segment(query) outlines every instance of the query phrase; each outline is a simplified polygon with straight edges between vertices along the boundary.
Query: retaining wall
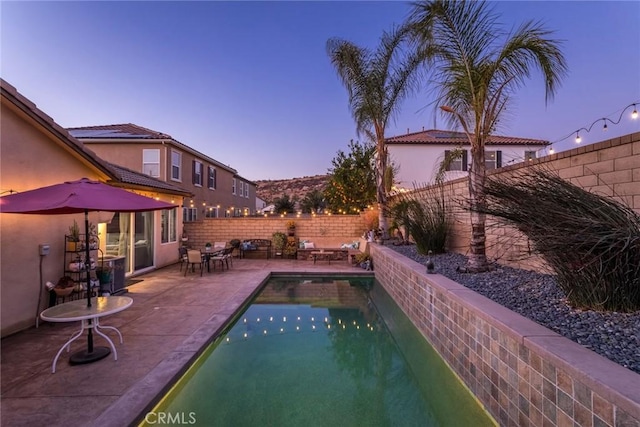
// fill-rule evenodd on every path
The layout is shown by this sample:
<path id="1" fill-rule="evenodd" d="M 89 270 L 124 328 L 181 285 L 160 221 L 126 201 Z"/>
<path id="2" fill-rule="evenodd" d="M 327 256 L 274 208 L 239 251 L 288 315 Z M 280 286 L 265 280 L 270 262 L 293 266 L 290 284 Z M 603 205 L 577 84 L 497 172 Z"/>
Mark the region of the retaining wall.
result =
<path id="1" fill-rule="evenodd" d="M 426 274 L 424 266 L 380 245 L 372 244 L 370 250 L 374 261 L 376 278 L 436 350 L 499 423 L 503 426 L 640 426 L 640 375 L 629 370 L 443 276 Z"/>

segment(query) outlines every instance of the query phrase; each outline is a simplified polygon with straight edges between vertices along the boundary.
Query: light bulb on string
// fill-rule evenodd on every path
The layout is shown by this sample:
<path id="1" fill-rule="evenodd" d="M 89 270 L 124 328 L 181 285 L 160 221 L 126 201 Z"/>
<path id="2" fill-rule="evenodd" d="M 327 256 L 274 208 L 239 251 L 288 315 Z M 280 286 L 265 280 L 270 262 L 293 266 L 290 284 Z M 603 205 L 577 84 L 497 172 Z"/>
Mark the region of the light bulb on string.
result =
<path id="1" fill-rule="evenodd" d="M 579 132 L 576 132 L 576 135 L 575 142 L 579 144 L 582 140 L 579 134 Z"/>
<path id="2" fill-rule="evenodd" d="M 554 154 L 555 151 L 552 145 L 549 150 L 549 154 Z"/>
<path id="3" fill-rule="evenodd" d="M 636 108 L 636 104 L 633 104 L 634 109 L 631 114 L 631 118 L 633 119 L 637 119 L 638 115 L 637 109 Z"/>
<path id="4" fill-rule="evenodd" d="M 601 119 L 604 121 L 603 130 L 603 131 L 607 131 L 608 127 L 606 121 L 606 119 L 605 118 Z"/>

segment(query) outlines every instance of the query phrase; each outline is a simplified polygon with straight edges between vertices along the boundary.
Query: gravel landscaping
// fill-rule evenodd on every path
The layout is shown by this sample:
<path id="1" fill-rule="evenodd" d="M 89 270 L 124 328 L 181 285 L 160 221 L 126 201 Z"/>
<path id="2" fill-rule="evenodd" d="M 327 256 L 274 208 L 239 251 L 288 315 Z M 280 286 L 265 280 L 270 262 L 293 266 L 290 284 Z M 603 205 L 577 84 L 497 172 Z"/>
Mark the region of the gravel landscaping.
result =
<path id="1" fill-rule="evenodd" d="M 449 253 L 434 256 L 435 273 L 441 274 L 526 317 L 556 332 L 635 372 L 640 373 L 640 311 L 633 313 L 601 312 L 573 309 L 566 303 L 563 292 L 558 286 L 553 276 L 499 265 L 491 272 L 476 274 L 462 273 L 455 270 L 459 267 L 465 266 L 467 259 L 464 255 Z M 417 253 L 415 245 L 387 246 L 425 266 L 427 257 Z"/>

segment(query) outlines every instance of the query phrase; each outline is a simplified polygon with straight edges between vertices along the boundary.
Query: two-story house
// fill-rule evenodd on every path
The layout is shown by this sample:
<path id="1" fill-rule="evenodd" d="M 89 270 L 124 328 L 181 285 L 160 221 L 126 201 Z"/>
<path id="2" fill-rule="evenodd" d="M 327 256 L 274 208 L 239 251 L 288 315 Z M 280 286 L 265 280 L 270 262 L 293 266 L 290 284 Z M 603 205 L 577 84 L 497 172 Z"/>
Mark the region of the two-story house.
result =
<path id="1" fill-rule="evenodd" d="M 250 215 L 256 213 L 256 183 L 241 177 L 235 169 L 191 148 L 168 135 L 133 124 L 116 124 L 110 125 L 69 128 L 69 132 L 101 157 L 111 162 L 179 186 L 195 195 L 191 198 L 185 199 L 182 204 L 183 222 L 189 222 L 208 217 L 222 217 Z"/>
<path id="2" fill-rule="evenodd" d="M 466 176 L 471 163 L 470 146 L 466 135 L 462 132 L 439 130 L 424 130 L 419 132 L 415 132 L 392 137 L 386 139 L 387 151 L 391 161 L 398 168 L 395 180 L 398 186 L 404 188 L 411 188 L 425 184 L 432 183 L 441 164 L 448 152 L 457 149 L 462 149 L 462 155 L 449 164 L 444 179 L 448 180 Z M 494 169 L 514 163 L 532 160 L 537 157 L 539 151 L 549 145 L 549 141 L 505 136 L 491 136 L 485 146 L 485 160 L 487 169 Z"/>

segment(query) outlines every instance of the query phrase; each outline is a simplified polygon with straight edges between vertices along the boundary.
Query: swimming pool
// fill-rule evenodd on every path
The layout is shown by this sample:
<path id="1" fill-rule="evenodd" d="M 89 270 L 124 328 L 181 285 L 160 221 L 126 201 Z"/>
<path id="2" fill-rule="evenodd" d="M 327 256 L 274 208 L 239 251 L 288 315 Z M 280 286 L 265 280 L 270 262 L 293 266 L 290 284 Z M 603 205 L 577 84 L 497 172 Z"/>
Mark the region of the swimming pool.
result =
<path id="1" fill-rule="evenodd" d="M 146 414 L 142 425 L 181 424 L 212 426 L 485 426 L 496 424 L 373 278 L 327 276 L 321 277 L 282 276 L 271 278 L 247 308 L 215 342 L 211 344 L 153 410 Z"/>

